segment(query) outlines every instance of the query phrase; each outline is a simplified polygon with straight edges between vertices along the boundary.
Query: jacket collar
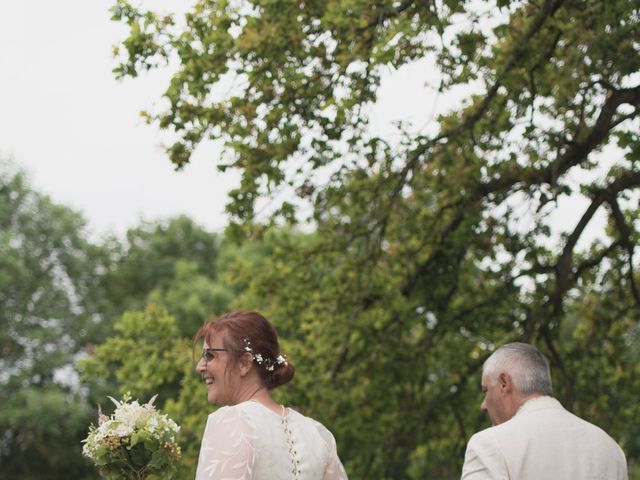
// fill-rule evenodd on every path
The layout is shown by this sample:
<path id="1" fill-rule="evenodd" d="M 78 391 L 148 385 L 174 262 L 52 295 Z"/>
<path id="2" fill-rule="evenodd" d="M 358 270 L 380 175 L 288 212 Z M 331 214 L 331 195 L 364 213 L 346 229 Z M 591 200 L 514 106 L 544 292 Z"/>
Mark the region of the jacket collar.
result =
<path id="1" fill-rule="evenodd" d="M 563 408 L 559 401 L 552 397 L 543 395 L 529 399 L 519 408 L 514 416 L 520 415 L 529 412 L 552 408 Z"/>

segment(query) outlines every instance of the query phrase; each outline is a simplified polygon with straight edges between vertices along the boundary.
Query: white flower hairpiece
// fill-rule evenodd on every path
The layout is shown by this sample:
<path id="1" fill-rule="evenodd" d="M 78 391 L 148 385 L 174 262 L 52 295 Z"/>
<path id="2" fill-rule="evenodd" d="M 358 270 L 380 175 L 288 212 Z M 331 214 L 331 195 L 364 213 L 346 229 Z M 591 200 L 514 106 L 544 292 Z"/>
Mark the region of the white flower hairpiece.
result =
<path id="1" fill-rule="evenodd" d="M 286 355 L 278 355 L 274 361 L 272 359 L 259 353 L 253 353 L 253 348 L 250 339 L 245 337 L 243 340 L 244 342 L 244 351 L 251 353 L 254 361 L 260 366 L 264 366 L 267 371 L 272 372 L 275 370 L 275 365 L 289 365 L 286 359 Z"/>

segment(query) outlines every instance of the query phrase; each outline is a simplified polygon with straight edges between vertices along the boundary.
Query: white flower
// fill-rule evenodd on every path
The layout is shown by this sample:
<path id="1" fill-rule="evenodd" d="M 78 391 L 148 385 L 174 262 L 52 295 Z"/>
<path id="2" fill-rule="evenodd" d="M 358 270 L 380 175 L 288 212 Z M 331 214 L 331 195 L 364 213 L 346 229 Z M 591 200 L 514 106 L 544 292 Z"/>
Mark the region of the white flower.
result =
<path id="1" fill-rule="evenodd" d="M 147 409 L 138 404 L 138 402 L 134 402 L 130 404 L 122 404 L 114 413 L 114 419 L 122 424 L 132 428 L 135 427 L 137 422 L 146 420 L 146 417 L 150 414 L 150 410 Z"/>
<path id="2" fill-rule="evenodd" d="M 150 451 L 146 443 L 142 444 L 148 452 L 149 456 L 158 455 L 169 459 L 162 469 L 174 463 L 180 458 L 180 448 L 176 441 L 175 435 L 179 430 L 179 426 L 171 419 L 155 410 L 153 403 L 155 397 L 143 405 L 135 401 L 131 401 L 128 393 L 121 402 L 110 397 L 116 408 L 111 416 L 107 417 L 100 412 L 99 423 L 97 427 L 91 426 L 87 437 L 83 442 L 82 453 L 108 470 L 111 466 L 116 470 L 121 467 L 123 463 L 128 465 L 129 460 L 121 456 L 121 446 L 130 445 L 134 442 L 140 442 L 139 437 L 133 435 L 143 433 L 157 440 L 158 447 Z M 155 467 L 149 466 L 151 470 Z"/>
<path id="3" fill-rule="evenodd" d="M 155 433 L 158 429 L 159 425 L 158 420 L 155 416 L 152 416 L 147 423 L 147 427 L 151 433 Z"/>
<path id="4" fill-rule="evenodd" d="M 117 436 L 122 438 L 127 437 L 133 433 L 133 429 L 131 426 L 125 425 L 120 425 L 115 429 L 115 433 Z"/>
<path id="5" fill-rule="evenodd" d="M 244 350 L 253 354 L 253 358 L 256 363 L 261 366 L 265 364 L 264 368 L 270 372 L 274 371 L 275 367 L 274 363 L 280 365 L 284 364 L 287 365 L 286 356 L 280 355 L 276 357 L 275 361 L 268 356 L 264 356 L 260 353 L 253 353 L 253 349 L 249 338 L 245 338 L 243 339 L 245 346 Z"/>

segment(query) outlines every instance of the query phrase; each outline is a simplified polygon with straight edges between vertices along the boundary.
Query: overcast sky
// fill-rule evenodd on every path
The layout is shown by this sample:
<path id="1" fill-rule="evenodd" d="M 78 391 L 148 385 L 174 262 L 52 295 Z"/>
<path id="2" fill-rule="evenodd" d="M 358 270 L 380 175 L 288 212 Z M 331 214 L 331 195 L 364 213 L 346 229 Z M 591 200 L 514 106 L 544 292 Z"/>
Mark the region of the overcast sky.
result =
<path id="1" fill-rule="evenodd" d="M 150 220 L 186 213 L 206 227 L 220 231 L 226 223 L 224 212 L 227 191 L 237 184 L 238 174 L 221 174 L 214 168 L 220 152 L 215 144 L 202 146 L 184 171 L 176 172 L 159 147 L 163 137 L 156 127 L 145 124 L 139 116 L 139 111 L 153 106 L 159 99 L 168 79 L 168 72 L 149 73 L 139 78 L 116 81 L 113 74 L 112 45 L 125 36 L 126 28 L 110 21 L 111 0 L 3 0 L 0 4 L 0 155 L 11 158 L 30 173 L 33 185 L 59 202 L 81 211 L 89 221 L 91 231 L 97 235 L 109 232 L 123 232 L 142 218 Z M 395 81 L 404 83 L 402 88 L 383 88 L 382 95 L 387 105 L 392 105 L 397 118 L 410 119 L 417 107 L 416 97 L 404 94 L 411 85 L 417 91 L 425 83 L 425 74 L 418 76 L 407 70 L 396 74 Z M 434 92 L 423 91 L 420 112 L 431 116 L 437 102 Z M 147 0 L 146 4 L 165 9 L 189 3 L 172 0 Z M 384 114 L 385 122 L 395 115 Z M 374 128 L 378 126 L 374 115 Z"/>
<path id="2" fill-rule="evenodd" d="M 209 228 L 219 230 L 225 225 L 224 207 L 226 191 L 236 183 L 236 175 L 221 174 L 213 167 L 219 151 L 212 145 L 205 146 L 183 172 L 176 172 L 159 147 L 162 136 L 155 127 L 146 125 L 139 116 L 140 110 L 152 106 L 159 98 L 166 84 L 167 74 L 151 74 L 135 80 L 116 81 L 113 74 L 112 45 L 126 33 L 123 27 L 110 21 L 108 9 L 112 2 L 103 0 L 3 0 L 0 4 L 0 155 L 11 158 L 29 172 L 36 188 L 50 195 L 53 199 L 83 212 L 93 233 L 122 232 L 143 218 L 150 220 L 185 213 Z M 157 6 L 174 2 L 153 0 Z"/>

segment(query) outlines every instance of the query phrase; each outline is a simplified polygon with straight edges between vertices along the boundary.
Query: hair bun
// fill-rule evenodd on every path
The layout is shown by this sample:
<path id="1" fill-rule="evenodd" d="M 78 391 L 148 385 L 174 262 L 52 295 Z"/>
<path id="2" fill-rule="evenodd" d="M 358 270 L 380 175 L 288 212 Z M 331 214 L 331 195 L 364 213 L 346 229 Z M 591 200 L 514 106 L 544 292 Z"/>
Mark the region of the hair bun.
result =
<path id="1" fill-rule="evenodd" d="M 288 360 L 286 363 L 277 366 L 271 374 L 270 377 L 270 388 L 274 388 L 285 384 L 292 380 L 295 373 L 295 369 L 291 363 Z"/>

